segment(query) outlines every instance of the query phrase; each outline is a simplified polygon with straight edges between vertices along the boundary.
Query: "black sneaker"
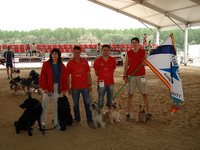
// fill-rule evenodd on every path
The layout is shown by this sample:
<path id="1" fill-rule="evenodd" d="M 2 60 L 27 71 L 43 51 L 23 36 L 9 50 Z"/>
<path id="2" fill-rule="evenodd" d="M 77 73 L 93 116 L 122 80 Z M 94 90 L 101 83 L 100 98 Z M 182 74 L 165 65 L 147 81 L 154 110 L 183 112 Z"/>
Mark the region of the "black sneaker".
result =
<path id="1" fill-rule="evenodd" d="M 130 121 L 130 114 L 127 114 L 126 117 L 126 121 Z"/>
<path id="2" fill-rule="evenodd" d="M 149 113 L 146 114 L 146 119 L 149 120 L 153 120 L 153 116 Z"/>
<path id="3" fill-rule="evenodd" d="M 13 78 L 11 73 L 10 76 L 12 78 Z"/>

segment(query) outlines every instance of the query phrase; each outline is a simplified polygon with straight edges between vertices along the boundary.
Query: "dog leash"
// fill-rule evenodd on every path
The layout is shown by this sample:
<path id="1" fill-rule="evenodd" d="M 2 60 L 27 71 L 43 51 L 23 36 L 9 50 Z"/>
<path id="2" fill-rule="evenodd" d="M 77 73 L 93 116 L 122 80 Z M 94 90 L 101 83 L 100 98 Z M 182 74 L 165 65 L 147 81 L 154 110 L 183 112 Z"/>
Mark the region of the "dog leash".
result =
<path id="1" fill-rule="evenodd" d="M 139 69 L 142 65 L 142 64 L 134 71 L 136 72 L 132 72 L 134 73 L 128 78 L 128 82 L 132 77 Z M 113 101 L 114 99 L 122 89 L 126 84 L 125 82 L 123 85 L 118 91 L 113 98 Z"/>

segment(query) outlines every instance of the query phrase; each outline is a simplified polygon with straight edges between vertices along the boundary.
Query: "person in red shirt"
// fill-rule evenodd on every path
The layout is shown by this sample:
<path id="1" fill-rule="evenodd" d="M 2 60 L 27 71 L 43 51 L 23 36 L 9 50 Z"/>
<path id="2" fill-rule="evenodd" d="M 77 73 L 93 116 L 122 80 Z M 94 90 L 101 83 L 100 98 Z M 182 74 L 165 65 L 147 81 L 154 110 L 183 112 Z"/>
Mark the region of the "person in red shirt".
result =
<path id="1" fill-rule="evenodd" d="M 66 67 L 67 69 L 68 83 L 68 92 L 71 96 L 72 94 L 73 101 L 73 105 L 75 120 L 76 122 L 80 122 L 81 120 L 79 106 L 80 93 L 82 93 L 85 108 L 87 120 L 88 125 L 92 127 L 93 124 L 91 111 L 89 108 L 91 102 L 90 99 L 90 93 L 92 89 L 91 86 L 91 79 L 90 68 L 88 64 L 87 60 L 80 57 L 81 53 L 81 47 L 77 46 L 76 45 L 73 49 L 73 59 L 68 62 Z M 71 76 L 71 87 L 70 84 L 70 74 Z"/>
<path id="2" fill-rule="evenodd" d="M 51 51 L 50 55 L 50 59 L 48 61 L 44 62 L 42 68 L 39 80 L 39 85 L 42 89 L 43 90 L 43 94 L 42 98 L 43 104 L 42 103 L 43 111 L 41 116 L 41 120 L 42 126 L 44 126 L 46 119 L 48 107 L 51 97 L 52 96 L 53 96 L 54 108 L 54 126 L 58 129 L 60 128 L 59 125 L 57 113 L 57 103 L 58 99 L 61 95 L 61 93 L 66 96 L 66 92 L 68 88 L 68 81 L 66 77 L 66 68 L 64 64 L 62 62 L 61 53 L 59 49 L 55 48 Z"/>
<path id="3" fill-rule="evenodd" d="M 111 107 L 112 99 L 113 99 L 114 83 L 114 77 L 113 77 L 115 69 L 116 69 L 116 61 L 114 57 L 109 56 L 110 50 L 110 46 L 108 45 L 103 45 L 102 48 L 102 56 L 96 59 L 94 63 L 93 68 L 95 69 L 95 73 L 98 77 L 97 81 L 98 83 L 98 104 L 99 108 L 102 108 L 103 106 L 104 97 L 106 92 L 107 92 L 107 102 L 106 106 L 109 108 Z"/>
<path id="4" fill-rule="evenodd" d="M 127 52 L 125 63 L 124 72 L 124 79 L 125 83 L 128 83 L 128 89 L 127 112 L 128 112 L 126 118 L 127 121 L 131 120 L 130 119 L 130 112 L 132 104 L 132 99 L 137 86 L 143 98 L 145 106 L 146 106 L 146 112 L 147 110 L 146 118 L 150 120 L 152 119 L 152 116 L 149 111 L 149 102 L 147 94 L 147 90 L 146 79 L 145 74 L 146 74 L 143 60 L 147 58 L 147 55 L 145 50 L 139 48 L 139 39 L 136 37 L 131 39 L 131 42 L 133 49 Z M 138 69 L 138 70 L 132 77 L 128 82 L 128 79 L 135 71 L 141 64 L 143 65 Z"/>

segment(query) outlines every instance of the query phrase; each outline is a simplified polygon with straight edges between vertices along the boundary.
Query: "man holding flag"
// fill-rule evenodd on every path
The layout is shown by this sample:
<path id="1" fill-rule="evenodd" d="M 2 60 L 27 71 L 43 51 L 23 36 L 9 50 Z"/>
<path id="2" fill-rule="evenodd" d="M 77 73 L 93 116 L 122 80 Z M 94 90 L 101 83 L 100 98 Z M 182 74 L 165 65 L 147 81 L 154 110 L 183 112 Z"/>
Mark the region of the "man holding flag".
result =
<path id="1" fill-rule="evenodd" d="M 128 92 L 127 108 L 127 112 L 126 121 L 129 121 L 130 119 L 130 112 L 132 104 L 132 99 L 134 95 L 136 88 L 137 86 L 143 98 L 147 113 L 146 116 L 147 119 L 151 120 L 152 118 L 152 116 L 149 111 L 149 102 L 147 94 L 147 87 L 145 73 L 146 75 L 145 66 L 144 68 L 145 63 L 143 62 L 147 57 L 146 51 L 142 49 L 139 48 L 139 39 L 136 37 L 135 37 L 131 39 L 131 42 L 133 49 L 127 52 L 124 69 L 124 79 L 125 83 L 128 83 L 128 89 L 127 94 Z M 133 75 L 129 80 L 129 78 L 133 73 Z"/>

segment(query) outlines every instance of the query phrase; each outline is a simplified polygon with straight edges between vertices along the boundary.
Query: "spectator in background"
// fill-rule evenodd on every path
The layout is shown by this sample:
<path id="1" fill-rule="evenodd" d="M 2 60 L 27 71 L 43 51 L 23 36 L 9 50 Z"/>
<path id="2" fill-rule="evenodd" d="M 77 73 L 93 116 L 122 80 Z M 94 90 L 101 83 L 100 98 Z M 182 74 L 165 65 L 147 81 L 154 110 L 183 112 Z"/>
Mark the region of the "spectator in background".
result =
<path id="1" fill-rule="evenodd" d="M 30 46 L 31 45 L 27 44 L 25 49 L 26 51 L 26 57 L 30 52 L 30 56 L 31 58 L 31 53 Z"/>
<path id="2" fill-rule="evenodd" d="M 100 42 L 99 44 L 98 42 L 97 48 L 97 52 L 100 52 L 101 50 Z"/>
<path id="3" fill-rule="evenodd" d="M 32 57 L 33 55 L 34 57 L 34 53 L 36 57 L 37 49 L 35 44 L 34 42 L 31 46 Z"/>
<path id="4" fill-rule="evenodd" d="M 4 56 L 6 64 L 8 78 L 9 80 L 11 76 L 12 79 L 13 67 L 14 53 L 15 52 L 10 51 L 10 47 L 8 45 L 7 50 L 4 54 Z M 10 69 L 10 75 L 9 72 L 9 67 Z"/>
<path id="5" fill-rule="evenodd" d="M 144 42 L 145 41 L 147 40 L 147 37 L 146 32 L 143 37 L 143 44 Z"/>

